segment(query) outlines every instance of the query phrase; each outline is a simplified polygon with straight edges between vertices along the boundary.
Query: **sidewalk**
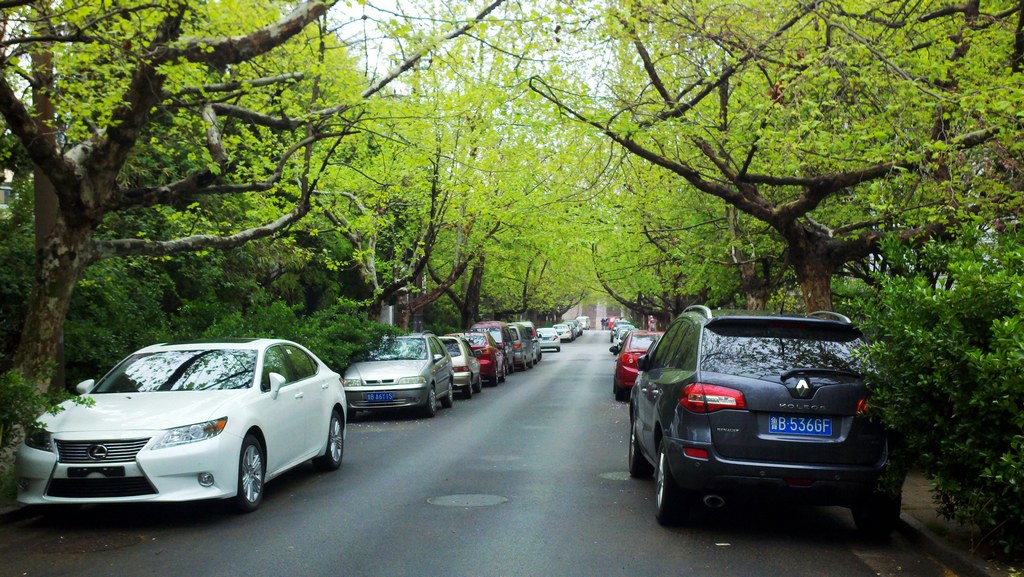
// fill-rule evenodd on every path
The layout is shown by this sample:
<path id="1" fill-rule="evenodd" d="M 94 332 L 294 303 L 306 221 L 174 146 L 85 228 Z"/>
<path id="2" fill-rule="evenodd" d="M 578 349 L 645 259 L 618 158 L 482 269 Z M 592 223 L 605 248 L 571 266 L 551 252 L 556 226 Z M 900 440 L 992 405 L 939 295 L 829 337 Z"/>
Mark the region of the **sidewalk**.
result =
<path id="1" fill-rule="evenodd" d="M 976 548 L 977 533 L 955 521 L 945 519 L 937 513 L 930 483 L 924 475 L 918 472 L 910 472 L 903 486 L 901 522 L 897 530 L 960 577 L 1010 577 L 1016 575 L 1024 577 L 1024 566 L 1018 565 L 1013 567 L 985 557 L 992 557 L 984 547 Z"/>

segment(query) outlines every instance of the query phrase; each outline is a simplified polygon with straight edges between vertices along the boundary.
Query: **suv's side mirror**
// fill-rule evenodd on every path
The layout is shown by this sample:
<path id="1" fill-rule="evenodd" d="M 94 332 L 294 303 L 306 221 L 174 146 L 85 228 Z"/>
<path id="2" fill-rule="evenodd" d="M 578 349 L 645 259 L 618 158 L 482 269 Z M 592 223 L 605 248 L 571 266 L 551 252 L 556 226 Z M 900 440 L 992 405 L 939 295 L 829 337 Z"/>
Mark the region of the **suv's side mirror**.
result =
<path id="1" fill-rule="evenodd" d="M 637 364 L 639 371 L 646 372 L 649 368 L 648 355 L 641 355 L 637 360 Z"/>
<path id="2" fill-rule="evenodd" d="M 620 351 L 620 347 L 618 345 L 614 345 L 609 348 L 609 351 L 613 354 L 617 355 Z"/>

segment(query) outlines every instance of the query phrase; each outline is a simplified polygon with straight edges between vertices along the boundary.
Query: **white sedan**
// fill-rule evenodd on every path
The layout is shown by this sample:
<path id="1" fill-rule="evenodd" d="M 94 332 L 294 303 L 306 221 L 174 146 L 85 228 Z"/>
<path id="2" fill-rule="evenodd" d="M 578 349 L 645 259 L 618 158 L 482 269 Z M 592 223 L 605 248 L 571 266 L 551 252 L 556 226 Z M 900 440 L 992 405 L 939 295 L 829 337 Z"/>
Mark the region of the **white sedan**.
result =
<path id="1" fill-rule="evenodd" d="M 275 339 L 251 339 L 235 341 L 153 345 L 131 354 L 98 382 L 89 380 L 77 385 L 82 398 L 62 404 L 60 413 L 40 416 L 41 428 L 30 431 L 17 454 L 18 501 L 25 504 L 107 503 L 228 499 L 242 512 L 254 511 L 263 499 L 264 483 L 310 458 L 320 470 L 336 470 L 341 464 L 346 433 L 347 407 L 341 377 L 309 351 L 296 343 Z"/>

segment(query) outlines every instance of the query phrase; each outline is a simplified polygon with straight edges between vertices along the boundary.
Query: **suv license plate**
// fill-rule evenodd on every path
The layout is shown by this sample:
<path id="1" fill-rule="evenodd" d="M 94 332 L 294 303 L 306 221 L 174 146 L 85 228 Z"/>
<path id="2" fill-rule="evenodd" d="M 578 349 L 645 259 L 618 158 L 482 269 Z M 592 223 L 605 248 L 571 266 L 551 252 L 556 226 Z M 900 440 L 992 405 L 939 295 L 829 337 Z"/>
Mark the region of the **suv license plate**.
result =
<path id="1" fill-rule="evenodd" d="M 367 392 L 366 395 L 366 401 L 371 402 L 393 401 L 393 392 Z"/>
<path id="2" fill-rule="evenodd" d="M 769 416 L 769 433 L 778 434 L 804 435 L 811 436 L 832 436 L 832 421 L 831 417 L 813 417 L 773 414 Z"/>

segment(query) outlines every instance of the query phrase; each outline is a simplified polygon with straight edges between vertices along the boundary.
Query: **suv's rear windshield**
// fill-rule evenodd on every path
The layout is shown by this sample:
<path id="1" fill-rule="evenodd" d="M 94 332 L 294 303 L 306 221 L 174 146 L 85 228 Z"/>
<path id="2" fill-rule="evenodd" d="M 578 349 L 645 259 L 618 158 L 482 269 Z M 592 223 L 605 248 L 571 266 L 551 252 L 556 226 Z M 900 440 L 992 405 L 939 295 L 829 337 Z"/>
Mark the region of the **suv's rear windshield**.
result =
<path id="1" fill-rule="evenodd" d="M 860 363 L 853 352 L 865 344 L 859 331 L 851 326 L 830 324 L 822 325 L 785 320 L 759 320 L 754 322 L 712 322 L 705 326 L 700 369 L 704 371 L 753 376 L 777 375 L 796 368 L 816 368 L 860 372 Z"/>

